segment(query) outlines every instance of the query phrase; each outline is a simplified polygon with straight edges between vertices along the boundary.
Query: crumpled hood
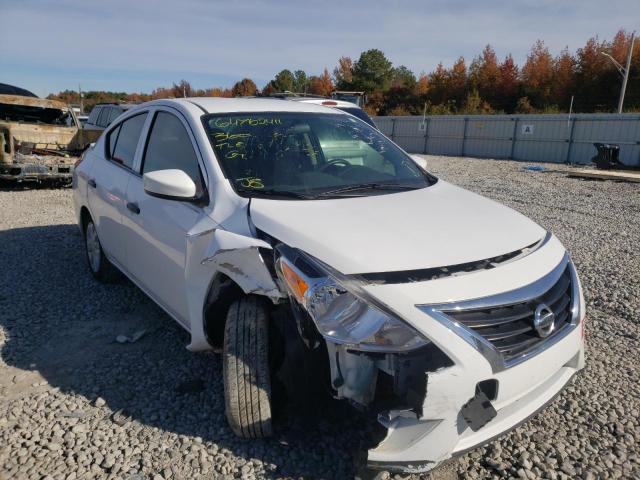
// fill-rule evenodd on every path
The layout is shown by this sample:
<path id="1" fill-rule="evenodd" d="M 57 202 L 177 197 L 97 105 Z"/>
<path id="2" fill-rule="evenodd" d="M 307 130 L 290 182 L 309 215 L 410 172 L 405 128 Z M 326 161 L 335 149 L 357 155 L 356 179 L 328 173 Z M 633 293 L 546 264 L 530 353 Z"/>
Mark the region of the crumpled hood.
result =
<path id="1" fill-rule="evenodd" d="M 435 185 L 419 190 L 363 197 L 317 200 L 276 200 L 252 198 L 250 209 L 251 220 L 256 227 L 292 247 L 301 249 L 345 274 L 399 271 L 448 266 L 485 259 L 516 251 L 543 238 L 545 230 L 515 210 L 440 180 Z"/>

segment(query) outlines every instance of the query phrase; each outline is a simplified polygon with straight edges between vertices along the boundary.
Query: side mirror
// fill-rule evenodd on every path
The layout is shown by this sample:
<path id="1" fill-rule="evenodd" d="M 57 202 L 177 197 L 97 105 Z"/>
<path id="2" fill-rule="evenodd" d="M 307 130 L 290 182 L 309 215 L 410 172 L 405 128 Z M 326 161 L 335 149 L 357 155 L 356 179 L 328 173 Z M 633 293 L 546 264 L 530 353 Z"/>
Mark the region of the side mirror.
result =
<path id="1" fill-rule="evenodd" d="M 178 169 L 166 169 L 145 173 L 143 175 L 143 187 L 146 193 L 150 195 L 171 200 L 176 200 L 189 201 L 196 200 L 196 186 L 192 179 L 183 171 Z"/>
<path id="2" fill-rule="evenodd" d="M 428 165 L 427 159 L 422 156 L 413 154 L 410 156 L 415 163 L 424 170 L 428 169 L 427 168 L 427 163 Z"/>

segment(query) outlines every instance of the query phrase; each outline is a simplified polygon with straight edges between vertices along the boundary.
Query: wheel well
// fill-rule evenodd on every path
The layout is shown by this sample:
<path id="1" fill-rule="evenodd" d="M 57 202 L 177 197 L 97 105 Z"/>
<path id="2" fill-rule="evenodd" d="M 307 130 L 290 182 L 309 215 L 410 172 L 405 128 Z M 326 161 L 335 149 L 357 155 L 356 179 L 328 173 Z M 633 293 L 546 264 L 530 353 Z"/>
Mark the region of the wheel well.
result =
<path id="1" fill-rule="evenodd" d="M 80 219 L 83 236 L 86 229 L 87 222 L 91 219 L 91 216 L 88 209 L 84 206 L 81 209 L 80 215 Z"/>
<path id="2" fill-rule="evenodd" d="M 246 295 L 239 285 L 226 275 L 219 272 L 212 282 L 207 295 L 204 310 L 204 331 L 208 342 L 215 350 L 222 349 L 227 312 L 231 304 L 241 297 Z"/>

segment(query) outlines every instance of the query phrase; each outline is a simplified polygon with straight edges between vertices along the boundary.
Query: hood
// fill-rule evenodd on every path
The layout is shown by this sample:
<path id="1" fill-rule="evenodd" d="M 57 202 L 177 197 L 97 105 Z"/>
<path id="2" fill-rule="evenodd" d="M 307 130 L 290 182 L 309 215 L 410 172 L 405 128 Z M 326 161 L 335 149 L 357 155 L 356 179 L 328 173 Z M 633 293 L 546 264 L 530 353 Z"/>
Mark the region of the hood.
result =
<path id="1" fill-rule="evenodd" d="M 545 236 L 545 230 L 518 212 L 486 198 L 439 180 L 435 185 L 420 190 L 371 196 L 322 200 L 275 200 L 252 198 L 250 209 L 251 220 L 256 227 L 292 247 L 299 248 L 345 274 L 401 271 L 449 266 L 491 258 L 516 251 L 534 243 Z"/>

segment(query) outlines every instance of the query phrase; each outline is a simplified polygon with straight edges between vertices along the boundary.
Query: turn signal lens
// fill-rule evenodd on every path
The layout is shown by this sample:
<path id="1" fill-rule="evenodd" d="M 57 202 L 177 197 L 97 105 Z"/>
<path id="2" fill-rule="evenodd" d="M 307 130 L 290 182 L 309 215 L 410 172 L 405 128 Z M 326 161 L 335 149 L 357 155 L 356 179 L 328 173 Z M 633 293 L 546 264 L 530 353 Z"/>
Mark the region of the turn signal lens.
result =
<path id="1" fill-rule="evenodd" d="M 286 262 L 281 262 L 281 268 L 283 276 L 291 292 L 297 300 L 301 303 L 303 302 L 304 296 L 309 287 L 305 280 L 296 273 Z"/>

